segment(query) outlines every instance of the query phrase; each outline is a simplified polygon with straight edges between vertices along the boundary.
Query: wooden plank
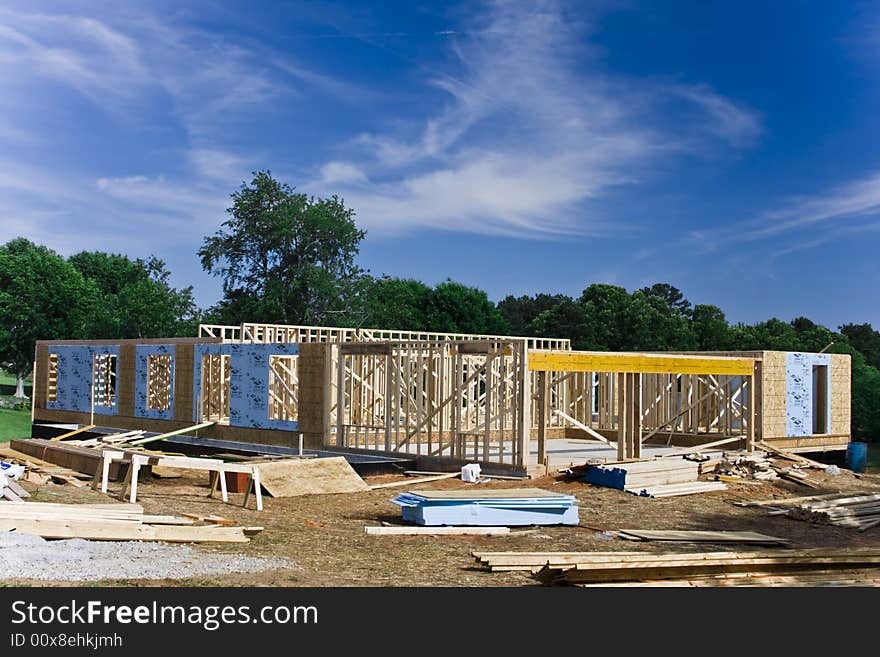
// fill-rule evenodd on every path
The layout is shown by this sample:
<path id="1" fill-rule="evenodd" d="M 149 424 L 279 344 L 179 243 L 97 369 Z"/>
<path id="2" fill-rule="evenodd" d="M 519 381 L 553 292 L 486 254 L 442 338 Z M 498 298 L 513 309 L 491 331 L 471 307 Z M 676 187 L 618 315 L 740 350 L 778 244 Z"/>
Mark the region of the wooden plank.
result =
<path id="1" fill-rule="evenodd" d="M 16 531 L 29 534 L 35 534 L 46 538 L 59 539 L 80 538 L 90 540 L 108 540 L 113 541 L 130 540 L 145 541 L 244 543 L 250 540 L 239 527 L 156 525 L 148 525 L 130 522 L 99 520 L 50 520 L 0 519 L 0 531 Z"/>
<path id="2" fill-rule="evenodd" d="M 661 458 L 680 456 L 698 452 L 702 449 L 703 450 L 737 441 L 742 441 L 745 436 L 736 436 L 712 442 L 693 446 L 665 453 L 661 455 Z"/>
<path id="3" fill-rule="evenodd" d="M 818 500 L 827 500 L 840 497 L 844 494 L 837 491 L 836 493 L 785 498 L 775 498 L 760 500 L 741 500 L 732 502 L 734 505 L 742 507 L 784 506 L 799 504 L 803 502 Z"/>
<path id="4" fill-rule="evenodd" d="M 446 473 L 438 475 L 422 477 L 415 479 L 407 479 L 399 481 L 377 484 L 369 486 L 370 490 L 398 487 L 413 485 L 448 479 L 455 478 L 460 476 L 460 472 L 453 473 Z"/>
<path id="5" fill-rule="evenodd" d="M 329 458 L 277 460 L 260 464 L 259 469 L 262 488 L 273 497 L 292 497 L 302 495 L 359 492 L 371 489 L 357 474 L 344 457 L 331 457 Z"/>
<path id="6" fill-rule="evenodd" d="M 98 425 L 90 424 L 64 434 L 51 438 L 50 442 L 60 441 L 72 436 L 85 432 L 92 429 Z"/>
<path id="7" fill-rule="evenodd" d="M 616 443 L 609 440 L 588 426 L 557 409 L 553 411 L 553 414 L 568 421 L 577 428 L 582 430 L 592 437 L 612 447 L 616 447 Z"/>
<path id="8" fill-rule="evenodd" d="M 530 351 L 528 357 L 528 369 L 533 371 L 644 373 L 689 374 L 710 374 L 740 376 L 751 376 L 754 370 L 754 359 L 747 358 L 709 357 L 627 353 Z"/>
<path id="9" fill-rule="evenodd" d="M 454 526 L 432 527 L 415 526 L 411 527 L 375 526 L 365 526 L 365 533 L 369 535 L 425 535 L 429 536 L 438 535 L 483 535 L 492 536 L 510 534 L 510 528 L 506 527 L 458 527 Z"/>
<path id="10" fill-rule="evenodd" d="M 682 530 L 642 530 L 622 529 L 617 531 L 617 536 L 630 540 L 689 542 L 736 543 L 775 544 L 783 545 L 791 542 L 787 539 L 771 536 L 755 532 Z"/>
<path id="11" fill-rule="evenodd" d="M 216 423 L 212 421 L 202 423 L 154 436 L 133 441 L 130 442 L 131 445 L 142 445 L 172 437 L 200 430 L 214 425 Z"/>

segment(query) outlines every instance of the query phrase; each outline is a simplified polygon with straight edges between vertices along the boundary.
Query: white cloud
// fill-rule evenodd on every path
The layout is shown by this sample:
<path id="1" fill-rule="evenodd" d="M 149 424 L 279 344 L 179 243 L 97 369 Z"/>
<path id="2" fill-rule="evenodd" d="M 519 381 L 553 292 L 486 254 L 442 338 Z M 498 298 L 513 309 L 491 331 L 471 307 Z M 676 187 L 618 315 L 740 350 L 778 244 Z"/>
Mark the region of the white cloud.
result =
<path id="1" fill-rule="evenodd" d="M 367 176 L 361 168 L 349 162 L 343 162 L 335 161 L 324 164 L 320 170 L 320 181 L 322 184 L 341 183 L 363 183 L 367 182 Z"/>
<path id="2" fill-rule="evenodd" d="M 584 42 L 590 28 L 583 11 L 554 2 L 526 3 L 492 3 L 472 27 L 451 40 L 459 70 L 432 74 L 425 82 L 447 98 L 438 111 L 422 118 L 418 131 L 400 116 L 388 130 L 362 134 L 354 142 L 364 157 L 347 163 L 363 174 L 350 180 L 326 176 L 327 163 L 314 183 L 320 193 L 338 192 L 357 211 L 360 222 L 373 232 L 399 233 L 424 227 L 528 236 L 595 231 L 607 223 L 585 202 L 608 193 L 612 186 L 634 182 L 650 174 L 650 166 L 659 155 L 671 156 L 715 146 L 744 148 L 757 140 L 761 127 L 759 116 L 706 86 L 624 78 L 604 71 L 598 52 Z M 688 112 L 690 119 L 670 125 L 666 117 L 670 103 Z"/>

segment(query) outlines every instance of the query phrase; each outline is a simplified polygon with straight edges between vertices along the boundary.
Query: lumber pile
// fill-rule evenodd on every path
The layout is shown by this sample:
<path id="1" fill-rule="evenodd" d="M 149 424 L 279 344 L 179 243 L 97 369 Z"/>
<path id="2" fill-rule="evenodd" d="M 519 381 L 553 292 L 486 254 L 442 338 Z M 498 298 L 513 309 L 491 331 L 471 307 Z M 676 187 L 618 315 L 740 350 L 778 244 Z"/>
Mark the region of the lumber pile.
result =
<path id="1" fill-rule="evenodd" d="M 40 485 L 52 482 L 59 484 L 69 484 L 79 488 L 88 485 L 80 479 L 86 476 L 79 472 L 6 447 L 1 447 L 0 452 L 0 458 L 9 463 L 25 467 L 25 472 L 19 479 Z"/>
<path id="2" fill-rule="evenodd" d="M 843 527 L 857 528 L 861 531 L 880 525 L 880 494 L 869 494 L 867 495 L 840 495 L 831 498 L 807 500 L 800 503 L 787 511 L 786 515 L 791 518 L 822 524 L 827 524 Z"/>
<path id="3" fill-rule="evenodd" d="M 59 504 L 34 502 L 20 503 L 5 502 L 0 504 L 0 531 L 14 531 L 37 535 L 49 539 L 65 539 L 78 538 L 92 540 L 125 541 L 129 540 L 179 542 L 211 542 L 234 543 L 249 542 L 249 536 L 262 531 L 262 527 L 240 527 L 211 524 L 205 526 L 195 525 L 193 519 L 170 516 L 157 516 L 145 515 L 142 506 L 135 504 Z"/>
<path id="4" fill-rule="evenodd" d="M 513 489 L 469 490 L 429 490 L 412 491 L 400 494 L 389 501 L 402 508 L 403 520 L 420 525 L 483 526 L 496 527 L 500 526 L 547 525 L 565 524 L 577 525 L 579 521 L 576 497 L 534 488 L 511 488 Z"/>
<path id="5" fill-rule="evenodd" d="M 547 584 L 573 584 L 577 585 L 678 580 L 724 576 L 800 575 L 818 571 L 852 570 L 856 568 L 880 569 L 880 548 L 851 548 L 845 549 L 816 548 L 801 550 L 780 550 L 744 552 L 653 553 L 643 552 L 535 553 L 475 553 L 476 560 L 494 570 L 532 570 L 536 578 Z"/>
<path id="6" fill-rule="evenodd" d="M 771 461 L 762 453 L 756 452 L 751 454 L 725 453 L 723 458 L 714 467 L 714 473 L 721 476 L 739 478 L 747 480 L 773 480 L 778 477 Z"/>
<path id="7" fill-rule="evenodd" d="M 643 489 L 648 487 L 697 481 L 699 473 L 699 463 L 681 458 L 671 458 L 602 465 L 596 465 L 588 468 L 584 481 L 593 485 L 613 488 L 621 490 Z"/>

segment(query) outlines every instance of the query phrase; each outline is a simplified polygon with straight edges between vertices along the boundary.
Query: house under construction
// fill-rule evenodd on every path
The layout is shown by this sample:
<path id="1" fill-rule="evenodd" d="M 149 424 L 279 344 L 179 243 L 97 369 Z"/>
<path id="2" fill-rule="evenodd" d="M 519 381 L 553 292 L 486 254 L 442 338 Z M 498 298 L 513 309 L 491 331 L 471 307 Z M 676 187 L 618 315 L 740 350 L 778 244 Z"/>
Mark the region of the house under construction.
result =
<path id="1" fill-rule="evenodd" d="M 39 341 L 36 348 L 33 415 L 35 424 L 56 423 L 97 424 L 117 428 L 167 432 L 205 422 L 215 422 L 198 433 L 199 439 L 294 447 L 301 437 L 306 448 L 415 457 L 428 468 L 480 462 L 487 471 L 527 472 L 546 467 L 553 440 L 589 440 L 608 449 L 609 460 L 639 459 L 646 445 L 752 448 L 759 440 L 797 453 L 845 449 L 850 440 L 850 359 L 848 355 L 767 351 L 724 353 L 628 353 L 573 351 L 565 339 L 256 324 L 235 326 L 200 325 L 198 338 L 102 341 Z"/>

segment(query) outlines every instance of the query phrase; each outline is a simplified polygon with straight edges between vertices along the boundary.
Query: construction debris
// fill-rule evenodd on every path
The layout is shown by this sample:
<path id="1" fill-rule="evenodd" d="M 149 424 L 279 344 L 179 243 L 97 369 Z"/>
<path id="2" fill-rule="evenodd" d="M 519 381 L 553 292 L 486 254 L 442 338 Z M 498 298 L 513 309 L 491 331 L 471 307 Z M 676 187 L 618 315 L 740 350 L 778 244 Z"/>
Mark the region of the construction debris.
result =
<path id="1" fill-rule="evenodd" d="M 830 524 L 835 526 L 856 528 L 862 531 L 880 525 L 880 494 L 870 494 L 866 495 L 842 495 L 828 499 L 816 499 L 803 502 L 785 512 L 788 517 L 820 524 Z"/>
<path id="2" fill-rule="evenodd" d="M 398 495 L 390 501 L 402 507 L 403 520 L 421 525 L 446 525 L 491 526 L 554 525 L 558 524 L 577 525 L 579 521 L 576 497 L 533 488 L 505 489 L 481 490 L 412 491 Z"/>
<path id="3" fill-rule="evenodd" d="M 750 454 L 725 453 L 723 458 L 716 464 L 713 471 L 717 475 L 740 478 L 748 480 L 773 480 L 777 478 L 777 473 L 773 470 L 771 461 L 763 454 L 758 452 Z M 702 472 L 709 472 L 705 468 Z"/>

